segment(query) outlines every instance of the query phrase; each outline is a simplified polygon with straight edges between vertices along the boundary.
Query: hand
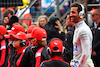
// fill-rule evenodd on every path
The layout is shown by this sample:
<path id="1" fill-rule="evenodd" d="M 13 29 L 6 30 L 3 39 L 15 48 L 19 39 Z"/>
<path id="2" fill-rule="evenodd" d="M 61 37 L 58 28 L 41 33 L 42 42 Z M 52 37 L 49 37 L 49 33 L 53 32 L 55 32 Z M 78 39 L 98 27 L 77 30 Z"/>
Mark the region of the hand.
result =
<path id="1" fill-rule="evenodd" d="M 9 21 L 8 17 L 5 17 L 4 19 L 4 23 L 7 23 L 5 24 L 9 23 Z"/>
<path id="2" fill-rule="evenodd" d="M 71 67 L 74 67 L 72 64 Z"/>
<path id="3" fill-rule="evenodd" d="M 63 31 L 62 25 L 61 24 L 59 20 L 58 19 L 55 23 L 58 25 L 54 27 L 57 28 L 61 31 Z"/>
<path id="4" fill-rule="evenodd" d="M 94 51 L 92 51 L 92 55 L 95 56 L 96 56 L 96 52 Z"/>

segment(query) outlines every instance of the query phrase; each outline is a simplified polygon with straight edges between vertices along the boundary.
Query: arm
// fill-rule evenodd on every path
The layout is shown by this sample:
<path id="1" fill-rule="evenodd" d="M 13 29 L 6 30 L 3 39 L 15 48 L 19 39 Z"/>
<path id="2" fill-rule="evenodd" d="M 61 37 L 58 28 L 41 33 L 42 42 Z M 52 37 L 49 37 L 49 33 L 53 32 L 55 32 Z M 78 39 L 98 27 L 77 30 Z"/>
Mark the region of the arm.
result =
<path id="1" fill-rule="evenodd" d="M 2 42 L 1 40 L 1 53 L 0 66 L 2 66 L 3 65 L 5 61 L 6 51 L 6 44 L 4 39 Z"/>
<path id="2" fill-rule="evenodd" d="M 91 42 L 90 38 L 88 34 L 89 33 L 85 31 L 81 31 L 83 32 L 80 32 L 80 39 L 82 50 L 82 54 L 79 60 L 79 64 L 78 67 L 82 67 L 85 63 L 87 59 L 91 53 Z"/>

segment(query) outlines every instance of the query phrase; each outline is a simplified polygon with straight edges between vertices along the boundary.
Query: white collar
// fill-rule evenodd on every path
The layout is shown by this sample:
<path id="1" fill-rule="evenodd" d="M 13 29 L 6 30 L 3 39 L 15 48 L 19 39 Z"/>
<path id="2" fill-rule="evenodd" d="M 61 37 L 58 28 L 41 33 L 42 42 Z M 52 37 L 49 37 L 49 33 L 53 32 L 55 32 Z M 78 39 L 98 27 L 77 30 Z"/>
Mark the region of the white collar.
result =
<path id="1" fill-rule="evenodd" d="M 94 23 L 94 27 L 97 28 L 97 27 L 98 23 L 97 25 L 95 21 Z"/>
<path id="2" fill-rule="evenodd" d="M 81 21 L 75 24 L 76 29 L 77 28 L 84 24 L 85 22 L 83 21 L 85 20 Z"/>

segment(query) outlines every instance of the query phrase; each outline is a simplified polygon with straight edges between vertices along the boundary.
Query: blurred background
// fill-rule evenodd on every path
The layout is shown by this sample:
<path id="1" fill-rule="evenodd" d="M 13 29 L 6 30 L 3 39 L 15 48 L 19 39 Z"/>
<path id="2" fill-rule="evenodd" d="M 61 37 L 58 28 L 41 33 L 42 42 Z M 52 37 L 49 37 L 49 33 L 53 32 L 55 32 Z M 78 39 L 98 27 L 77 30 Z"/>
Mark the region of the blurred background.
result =
<path id="1" fill-rule="evenodd" d="M 19 8 L 20 10 L 24 9 L 26 10 L 23 10 L 19 16 L 18 16 L 20 20 L 28 20 L 26 21 L 32 20 L 32 24 L 37 24 L 37 20 L 40 15 L 45 15 L 49 18 L 51 18 L 53 16 L 57 16 L 60 20 L 63 26 L 65 22 L 65 19 L 68 13 L 70 13 L 70 8 L 71 4 L 75 2 L 79 2 L 83 4 L 84 5 L 86 9 L 86 13 L 84 18 L 85 18 L 86 23 L 90 26 L 91 26 L 91 22 L 92 23 L 90 11 L 93 9 L 98 8 L 100 8 L 100 0 L 0 0 L 0 15 L 1 13 L 0 18 L 0 23 L 2 26 L 3 22 L 3 13 L 4 13 L 6 9 L 10 9 L 11 10 L 13 9 L 15 11 L 15 15 L 18 11 Z M 31 18 L 27 19 L 29 18 L 25 19 L 21 18 L 22 15 L 23 17 L 23 15 L 28 9 L 30 14 L 31 14 L 32 18 L 30 19 Z"/>

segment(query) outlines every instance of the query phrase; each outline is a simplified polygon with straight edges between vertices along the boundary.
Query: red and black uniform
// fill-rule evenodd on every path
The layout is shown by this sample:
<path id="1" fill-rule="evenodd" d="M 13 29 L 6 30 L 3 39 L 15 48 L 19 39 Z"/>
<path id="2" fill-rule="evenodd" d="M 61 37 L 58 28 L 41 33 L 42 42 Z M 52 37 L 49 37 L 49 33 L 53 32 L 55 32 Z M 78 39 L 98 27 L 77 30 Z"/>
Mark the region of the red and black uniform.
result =
<path id="1" fill-rule="evenodd" d="M 5 67 L 6 58 L 8 54 L 7 46 L 4 36 L 3 39 L 0 39 L 0 67 Z"/>
<path id="2" fill-rule="evenodd" d="M 13 44 L 12 46 L 13 42 L 9 42 L 8 45 L 8 54 L 6 62 L 6 67 L 12 67 L 10 66 L 14 63 L 13 60 L 12 60 L 15 55 L 15 48 L 13 48 Z"/>
<path id="3" fill-rule="evenodd" d="M 62 60 L 63 59 L 59 56 L 55 56 L 51 58 L 49 59 L 51 60 L 44 61 L 42 62 L 41 67 L 70 67 L 69 63 L 66 62 Z"/>
<path id="4" fill-rule="evenodd" d="M 38 47 L 37 51 L 35 55 L 36 61 L 35 67 L 40 67 L 41 62 L 45 60 L 49 60 L 49 56 L 46 50 L 46 47 Z"/>
<path id="5" fill-rule="evenodd" d="M 34 54 L 31 49 L 32 46 L 28 46 L 30 47 L 25 47 L 19 50 L 15 50 L 15 54 L 11 57 L 10 55 L 8 60 L 8 62 L 9 60 L 8 65 L 7 67 L 32 67 L 34 63 L 34 59 L 33 61 L 35 55 Z"/>

